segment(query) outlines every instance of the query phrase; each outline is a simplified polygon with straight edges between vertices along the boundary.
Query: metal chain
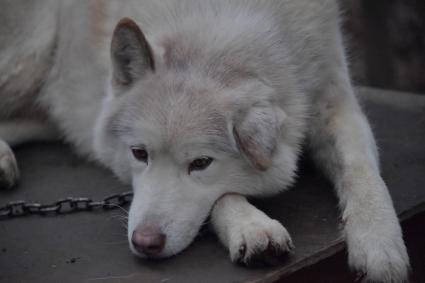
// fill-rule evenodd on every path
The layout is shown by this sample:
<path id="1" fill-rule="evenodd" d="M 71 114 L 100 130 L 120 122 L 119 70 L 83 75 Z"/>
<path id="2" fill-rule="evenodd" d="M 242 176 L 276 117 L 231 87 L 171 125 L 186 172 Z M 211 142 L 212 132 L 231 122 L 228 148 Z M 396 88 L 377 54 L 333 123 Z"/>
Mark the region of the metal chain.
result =
<path id="1" fill-rule="evenodd" d="M 55 201 L 55 202 L 47 204 L 35 203 L 37 202 L 31 203 L 21 200 L 9 202 L 6 205 L 0 206 L 0 220 L 8 219 L 18 217 L 35 214 L 40 215 L 50 215 L 67 214 L 80 211 L 91 211 L 100 209 L 109 210 L 118 208 L 131 202 L 133 195 L 131 191 L 121 193 L 109 195 L 100 201 L 93 201 L 92 199 L 83 197 L 69 197 Z"/>

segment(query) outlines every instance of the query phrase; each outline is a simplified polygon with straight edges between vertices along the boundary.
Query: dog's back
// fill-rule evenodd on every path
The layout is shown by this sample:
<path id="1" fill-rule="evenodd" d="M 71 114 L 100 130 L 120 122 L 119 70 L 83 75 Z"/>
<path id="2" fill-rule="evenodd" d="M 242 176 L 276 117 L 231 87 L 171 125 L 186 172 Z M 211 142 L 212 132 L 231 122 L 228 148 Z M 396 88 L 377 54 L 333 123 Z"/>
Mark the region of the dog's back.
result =
<path id="1" fill-rule="evenodd" d="M 312 84 L 319 68 L 324 72 L 323 65 L 332 54 L 334 41 L 339 39 L 334 35 L 338 34 L 338 11 L 335 1 L 287 0 L 219 1 L 204 1 L 184 0 L 182 1 L 128 1 L 125 6 L 115 2 L 104 8 L 106 12 L 103 25 L 106 42 L 109 42 L 112 31 L 119 19 L 125 16 L 133 19 L 140 25 L 148 40 L 152 45 L 154 50 L 166 44 L 176 44 L 174 53 L 178 53 L 185 46 L 178 45 L 183 43 L 193 50 L 202 50 L 201 58 L 193 58 L 194 54 L 180 54 L 185 61 L 196 60 L 216 59 L 220 55 L 225 55 L 220 59 L 225 60 L 231 56 L 233 61 L 245 61 L 257 58 L 259 62 L 253 62 L 257 70 L 269 68 L 267 61 L 284 63 L 285 68 L 293 68 L 294 73 L 301 79 L 304 87 Z"/>
<path id="2" fill-rule="evenodd" d="M 56 21 L 57 17 L 57 5 L 56 1 L 5 1 L 1 3 L 0 16 L 0 99 L 1 103 L 0 112 L 0 117 L 21 116 L 28 115 L 28 110 L 34 110 L 32 106 L 35 101 L 37 93 L 39 90 L 48 73 L 52 61 L 55 42 Z"/>
<path id="3" fill-rule="evenodd" d="M 329 46 L 329 37 L 334 37 L 337 18 L 337 11 L 334 1 L 319 2 L 306 0 L 276 1 L 195 1 L 191 0 L 173 1 L 140 1 L 128 0 L 124 2 L 94 0 L 89 2 L 71 1 L 47 1 L 30 4 L 18 1 L 3 6 L 2 13 L 1 52 L 0 69 L 3 74 L 0 83 L 0 94 L 3 105 L 0 116 L 9 116 L 19 111 L 21 115 L 31 109 L 38 95 L 42 90 L 41 104 L 59 114 L 59 120 L 70 119 L 77 125 L 79 119 L 84 126 L 93 121 L 94 115 L 81 115 L 66 111 L 60 106 L 66 103 L 74 106 L 69 108 L 91 107 L 90 113 L 97 113 L 105 85 L 98 81 L 106 81 L 110 66 L 109 44 L 113 29 L 119 19 L 126 16 L 134 19 L 139 23 L 154 49 L 168 52 L 164 58 L 171 64 L 182 66 L 187 63 L 198 63 L 230 83 L 233 75 L 226 72 L 226 65 L 239 65 L 243 68 L 253 68 L 267 77 L 279 79 L 279 67 L 291 68 L 303 88 L 313 89 L 318 80 L 317 69 L 324 70 L 323 65 L 333 50 Z M 87 97 L 97 102 L 88 106 Z M 88 135 L 90 134 L 76 127 L 75 131 Z M 73 141 L 82 139 L 74 136 Z"/>

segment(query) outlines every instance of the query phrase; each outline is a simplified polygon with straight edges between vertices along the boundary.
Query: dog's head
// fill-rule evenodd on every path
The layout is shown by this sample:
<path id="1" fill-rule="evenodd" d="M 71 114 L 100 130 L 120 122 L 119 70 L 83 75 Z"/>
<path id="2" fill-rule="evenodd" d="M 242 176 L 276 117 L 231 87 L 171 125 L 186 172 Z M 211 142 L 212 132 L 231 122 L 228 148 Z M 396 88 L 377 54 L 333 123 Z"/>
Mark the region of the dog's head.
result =
<path id="1" fill-rule="evenodd" d="M 124 19 L 117 25 L 112 39 L 111 52 L 113 67 L 110 92 L 105 100 L 97 124 L 95 138 L 95 148 L 99 159 L 122 179 L 133 183 L 134 197 L 129 213 L 128 234 L 131 250 L 140 256 L 165 257 L 178 253 L 191 243 L 216 201 L 227 192 L 248 195 L 273 193 L 291 182 L 296 162 L 295 152 L 291 146 L 281 141 L 281 129 L 287 114 L 272 104 L 273 90 L 255 78 L 245 77 L 230 84 L 224 84 L 210 77 L 195 65 L 181 70 L 166 64 L 163 55 L 155 54 L 138 26 L 130 20 Z"/>

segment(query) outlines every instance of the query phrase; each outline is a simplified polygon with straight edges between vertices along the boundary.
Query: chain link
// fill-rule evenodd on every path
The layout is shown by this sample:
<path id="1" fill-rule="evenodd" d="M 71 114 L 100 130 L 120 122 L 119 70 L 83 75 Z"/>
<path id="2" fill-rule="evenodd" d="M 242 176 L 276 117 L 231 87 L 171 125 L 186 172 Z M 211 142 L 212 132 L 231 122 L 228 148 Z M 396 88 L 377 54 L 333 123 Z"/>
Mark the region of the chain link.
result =
<path id="1" fill-rule="evenodd" d="M 35 214 L 40 215 L 48 215 L 67 214 L 82 211 L 91 211 L 100 209 L 109 210 L 117 208 L 127 204 L 131 202 L 133 195 L 131 191 L 121 193 L 109 195 L 100 201 L 93 201 L 92 199 L 83 197 L 69 197 L 55 201 L 55 202 L 47 204 L 35 203 L 37 202 L 31 203 L 21 200 L 9 202 L 6 205 L 0 206 L 0 220 L 9 219 L 14 217 L 18 217 Z"/>

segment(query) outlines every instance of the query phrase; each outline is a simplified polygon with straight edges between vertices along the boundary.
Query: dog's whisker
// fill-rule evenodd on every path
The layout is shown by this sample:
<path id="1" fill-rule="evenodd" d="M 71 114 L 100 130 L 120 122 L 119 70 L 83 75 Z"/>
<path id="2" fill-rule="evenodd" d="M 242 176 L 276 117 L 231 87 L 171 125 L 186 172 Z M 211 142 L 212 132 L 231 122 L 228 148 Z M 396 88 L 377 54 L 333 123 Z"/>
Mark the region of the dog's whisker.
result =
<path id="1" fill-rule="evenodd" d="M 128 211 L 129 210 L 127 210 L 121 206 L 117 204 L 113 204 L 112 206 L 118 208 L 127 215 L 129 214 Z"/>
<path id="2" fill-rule="evenodd" d="M 116 218 L 128 218 L 128 215 L 124 214 L 118 214 L 120 213 L 116 214 L 112 214 L 111 217 Z"/>
<path id="3" fill-rule="evenodd" d="M 112 217 L 118 220 L 124 221 L 127 222 L 128 221 L 128 217 L 122 216 L 115 216 L 117 217 Z"/>

